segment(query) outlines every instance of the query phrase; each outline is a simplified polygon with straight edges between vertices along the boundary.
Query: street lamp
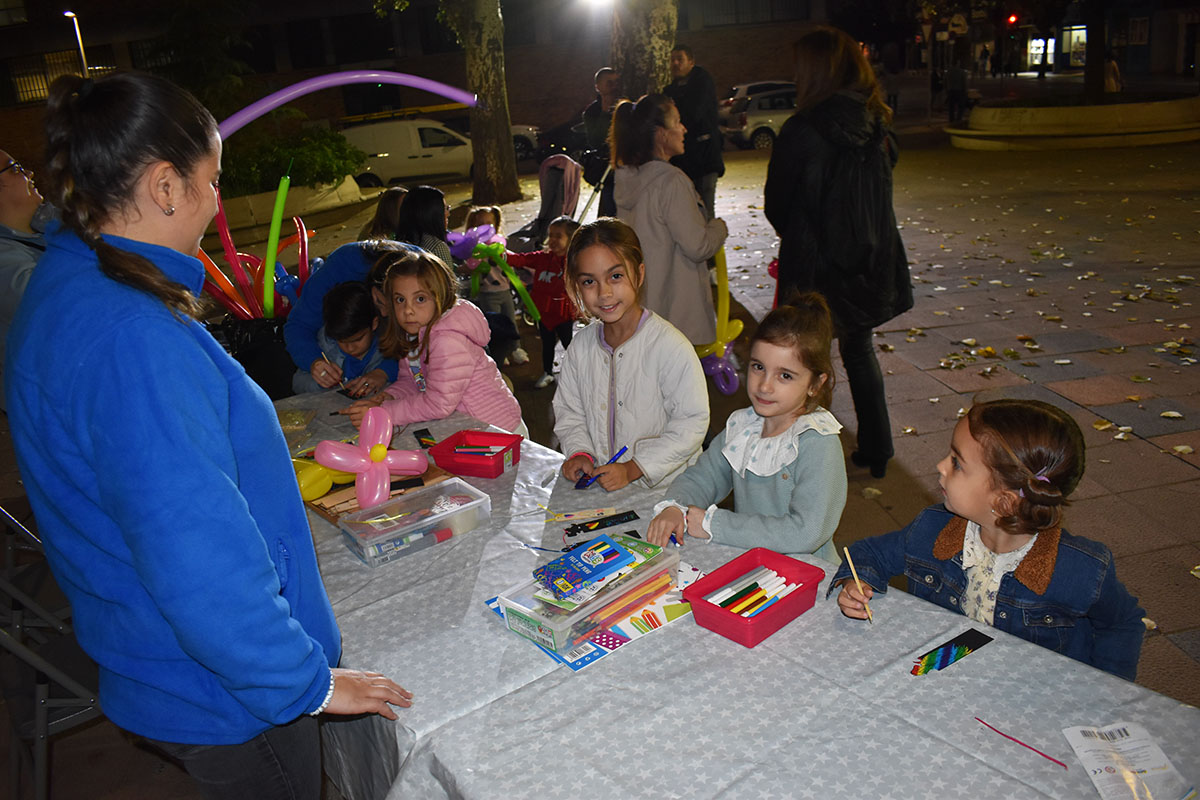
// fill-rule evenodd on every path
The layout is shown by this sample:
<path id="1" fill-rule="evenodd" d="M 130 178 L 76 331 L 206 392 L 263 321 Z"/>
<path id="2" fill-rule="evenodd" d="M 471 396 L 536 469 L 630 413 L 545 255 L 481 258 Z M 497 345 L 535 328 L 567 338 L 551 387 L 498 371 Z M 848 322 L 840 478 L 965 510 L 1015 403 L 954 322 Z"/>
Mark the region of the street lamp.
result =
<path id="1" fill-rule="evenodd" d="M 69 10 L 63 12 L 64 16 L 71 18 L 73 22 L 83 69 L 83 77 L 86 78 L 89 76 L 89 70 L 77 16 L 74 12 Z"/>

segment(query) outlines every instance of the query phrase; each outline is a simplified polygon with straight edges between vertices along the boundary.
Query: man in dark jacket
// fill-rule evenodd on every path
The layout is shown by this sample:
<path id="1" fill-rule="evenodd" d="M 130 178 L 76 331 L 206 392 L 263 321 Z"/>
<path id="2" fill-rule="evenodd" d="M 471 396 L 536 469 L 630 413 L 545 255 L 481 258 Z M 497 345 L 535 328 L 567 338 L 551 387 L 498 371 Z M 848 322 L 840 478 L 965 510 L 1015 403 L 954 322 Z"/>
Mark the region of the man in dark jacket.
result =
<path id="1" fill-rule="evenodd" d="M 607 163 L 609 156 L 608 134 L 615 105 L 621 99 L 620 76 L 613 68 L 605 66 L 596 71 L 594 78 L 596 99 L 584 109 L 582 115 L 588 150 L 595 154 L 588 157 Z M 609 172 L 600 195 L 598 212 L 600 216 L 616 216 L 616 206 L 613 199 L 614 183 L 614 173 Z M 595 169 L 603 171 L 598 162 L 595 167 L 589 162 L 585 162 L 585 170 L 590 173 Z M 585 179 L 591 179 L 590 175 L 585 174 Z"/>
<path id="2" fill-rule="evenodd" d="M 715 189 L 718 178 L 724 174 L 722 151 L 723 141 L 718 122 L 718 109 L 715 84 L 709 73 L 696 65 L 690 47 L 684 44 L 676 44 L 669 61 L 674 81 L 663 89 L 663 93 L 674 101 L 686 131 L 684 140 L 685 152 L 671 159 L 671 163 L 691 178 L 703 202 L 708 220 L 714 218 Z"/>

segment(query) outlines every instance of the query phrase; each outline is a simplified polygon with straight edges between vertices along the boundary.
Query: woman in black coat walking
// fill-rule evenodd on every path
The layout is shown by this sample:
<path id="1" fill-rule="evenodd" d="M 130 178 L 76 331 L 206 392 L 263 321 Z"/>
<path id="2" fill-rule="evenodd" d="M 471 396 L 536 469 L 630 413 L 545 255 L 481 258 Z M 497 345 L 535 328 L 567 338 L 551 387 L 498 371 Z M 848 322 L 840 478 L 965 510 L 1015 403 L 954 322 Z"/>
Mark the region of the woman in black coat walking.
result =
<path id="1" fill-rule="evenodd" d="M 777 299 L 784 302 L 791 291 L 815 289 L 825 295 L 834 313 L 840 352 L 850 386 L 858 423 L 858 442 L 851 459 L 857 466 L 870 468 L 873 477 L 883 477 L 893 449 L 882 374 L 872 346 L 872 329 L 911 308 L 913 301 L 907 258 L 896 225 L 892 201 L 892 168 L 897 158 L 896 140 L 889 126 L 893 112 L 884 104 L 875 76 L 856 41 L 838 29 L 818 28 L 806 34 L 795 44 L 797 111 L 784 125 L 772 151 L 765 190 L 765 214 L 780 237 Z"/>

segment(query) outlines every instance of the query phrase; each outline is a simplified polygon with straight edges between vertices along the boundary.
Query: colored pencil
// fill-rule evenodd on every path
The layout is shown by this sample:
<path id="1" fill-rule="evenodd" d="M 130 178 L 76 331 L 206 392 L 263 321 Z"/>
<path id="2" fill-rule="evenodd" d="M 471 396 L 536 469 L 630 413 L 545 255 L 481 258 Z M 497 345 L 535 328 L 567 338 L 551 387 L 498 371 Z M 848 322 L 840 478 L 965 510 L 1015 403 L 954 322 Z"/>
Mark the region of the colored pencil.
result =
<path id="1" fill-rule="evenodd" d="M 860 594 L 864 596 L 864 605 L 869 623 L 873 624 L 873 616 L 871 610 L 863 592 L 863 588 L 852 559 L 849 552 L 848 547 L 844 547 L 844 552 L 858 590 Z"/>
<path id="2" fill-rule="evenodd" d="M 322 358 L 331 366 L 335 366 L 327 357 L 323 351 L 322 353 Z M 346 390 L 346 385 L 344 380 L 339 380 L 339 384 L 341 389 Z"/>

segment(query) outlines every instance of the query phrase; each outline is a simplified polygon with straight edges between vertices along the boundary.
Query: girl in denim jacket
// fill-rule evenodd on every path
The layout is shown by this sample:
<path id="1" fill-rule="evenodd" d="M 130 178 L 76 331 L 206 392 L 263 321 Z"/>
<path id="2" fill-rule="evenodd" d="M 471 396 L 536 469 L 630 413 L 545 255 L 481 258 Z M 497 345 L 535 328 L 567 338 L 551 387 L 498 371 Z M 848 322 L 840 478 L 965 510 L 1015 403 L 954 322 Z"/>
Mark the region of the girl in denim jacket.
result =
<path id="1" fill-rule="evenodd" d="M 955 428 L 949 453 L 938 465 L 943 504 L 924 509 L 905 529 L 850 545 L 852 557 L 864 585 L 860 594 L 844 564 L 834 577 L 829 589 L 841 584 L 838 605 L 847 617 L 866 619 L 865 603 L 876 592 L 886 592 L 888 578 L 904 573 L 912 594 L 1129 680 L 1134 680 L 1144 632 L 1142 608 L 1117 579 L 1111 551 L 1098 542 L 1071 535 L 1060 527 L 1061 510 L 1083 474 L 1085 448 L 1079 427 L 1064 410 L 1033 400 L 999 400 L 974 406 Z"/>

